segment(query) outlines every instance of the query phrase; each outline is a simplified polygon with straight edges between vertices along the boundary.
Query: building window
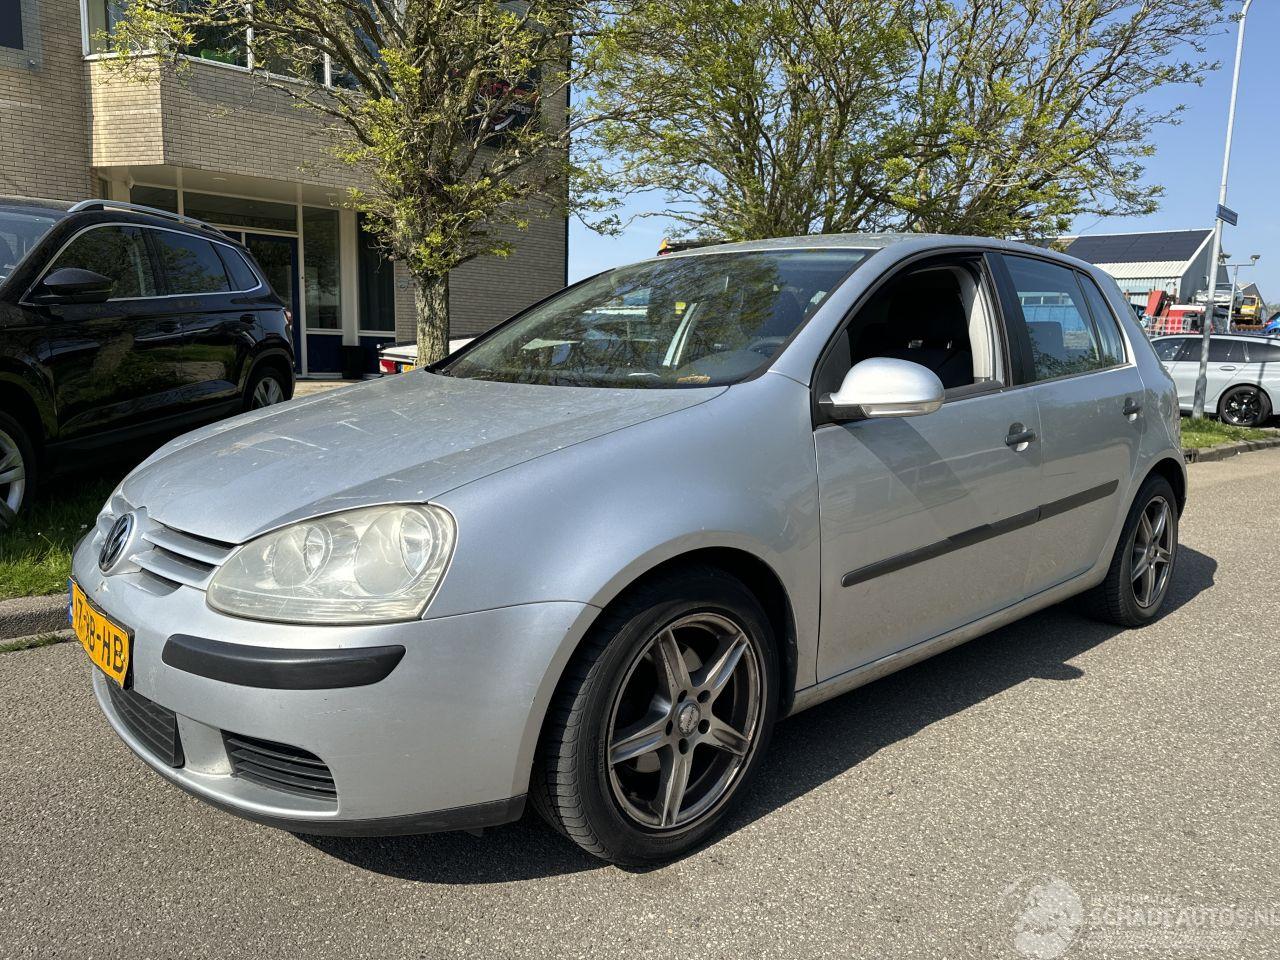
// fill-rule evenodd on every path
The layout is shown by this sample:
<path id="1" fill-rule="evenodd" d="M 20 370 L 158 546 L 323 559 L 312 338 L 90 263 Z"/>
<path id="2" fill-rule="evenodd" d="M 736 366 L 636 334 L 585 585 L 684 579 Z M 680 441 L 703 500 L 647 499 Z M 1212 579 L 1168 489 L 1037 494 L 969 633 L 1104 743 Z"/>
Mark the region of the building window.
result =
<path id="1" fill-rule="evenodd" d="M 188 190 L 184 192 L 184 214 L 208 222 L 230 226 L 296 232 L 296 205 L 289 203 L 281 203 L 199 193 Z"/>
<path id="2" fill-rule="evenodd" d="M 0 0 L 0 47 L 5 47 L 21 50 L 23 45 L 22 0 Z"/>
<path id="3" fill-rule="evenodd" d="M 337 210 L 308 207 L 303 207 L 303 257 L 305 277 L 305 305 L 306 327 L 311 330 L 341 330 L 340 254 L 339 249 L 339 216 Z"/>
<path id="4" fill-rule="evenodd" d="M 177 214 L 178 210 L 178 199 L 177 190 L 168 188 L 134 185 L 130 190 L 130 199 L 132 203 L 143 205 Z"/>
<path id="5" fill-rule="evenodd" d="M 359 216 L 358 221 L 359 294 L 359 328 L 366 331 L 395 332 L 394 284 L 394 270 L 392 262 L 385 256 L 375 237 L 365 229 L 364 216 Z"/>

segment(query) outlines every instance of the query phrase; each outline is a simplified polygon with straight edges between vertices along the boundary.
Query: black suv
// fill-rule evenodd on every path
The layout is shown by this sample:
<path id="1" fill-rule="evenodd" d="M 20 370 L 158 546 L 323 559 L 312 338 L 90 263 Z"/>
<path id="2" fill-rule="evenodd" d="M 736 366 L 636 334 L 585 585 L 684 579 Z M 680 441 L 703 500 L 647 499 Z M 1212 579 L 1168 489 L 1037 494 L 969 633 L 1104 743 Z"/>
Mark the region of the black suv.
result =
<path id="1" fill-rule="evenodd" d="M 111 201 L 87 200 L 76 204 L 0 198 L 0 529 L 13 519 L 38 477 L 99 458 L 129 442 L 174 433 L 236 412 L 287 400 L 294 390 L 292 318 L 247 249 L 208 224 L 159 210 Z"/>

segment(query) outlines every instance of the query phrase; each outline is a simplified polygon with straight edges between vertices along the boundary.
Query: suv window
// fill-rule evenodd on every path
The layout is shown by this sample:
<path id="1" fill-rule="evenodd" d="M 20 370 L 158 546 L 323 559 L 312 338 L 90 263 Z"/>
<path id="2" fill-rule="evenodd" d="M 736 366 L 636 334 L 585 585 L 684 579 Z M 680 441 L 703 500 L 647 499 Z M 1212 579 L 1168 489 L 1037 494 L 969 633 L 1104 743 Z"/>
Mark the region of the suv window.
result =
<path id="1" fill-rule="evenodd" d="M 153 267 L 141 228 L 122 225 L 107 225 L 88 228 L 73 239 L 51 265 L 48 272 L 64 268 L 78 268 L 95 272 L 112 280 L 113 284 L 111 299 L 122 299 L 155 296 L 156 288 Z"/>
<path id="2" fill-rule="evenodd" d="M 1153 341 L 1153 347 L 1158 358 L 1164 362 L 1172 362 L 1178 359 L 1178 355 L 1187 342 L 1188 338 L 1172 338 Z"/>
<path id="3" fill-rule="evenodd" d="M 1102 344 L 1086 307 L 1083 293 L 1072 269 L 1043 261 L 1015 255 L 1004 255 L 1018 297 L 1031 341 L 1034 360 L 1034 379 L 1038 381 L 1103 369 L 1114 365 Z"/>
<path id="4" fill-rule="evenodd" d="M 1125 361 L 1126 355 L 1120 330 L 1117 324 L 1116 319 L 1103 294 L 1093 279 L 1083 274 L 1077 274 L 1077 278 L 1084 292 L 1086 301 L 1101 339 L 1103 358 L 1109 361 L 1109 365 L 1119 365 Z"/>
<path id="5" fill-rule="evenodd" d="M 155 241 L 161 269 L 167 280 L 169 295 L 179 295 L 229 291 L 230 285 L 226 270 L 212 242 L 199 237 L 169 231 L 153 230 L 152 234 Z"/>
<path id="6" fill-rule="evenodd" d="M 1209 362 L 1245 362 L 1244 342 L 1238 340 L 1224 339 L 1214 337 L 1210 339 Z"/>
<path id="7" fill-rule="evenodd" d="M 1262 341 L 1264 342 L 1250 342 L 1247 346 L 1249 362 L 1257 363 L 1266 362 L 1280 362 L 1280 343 Z"/>

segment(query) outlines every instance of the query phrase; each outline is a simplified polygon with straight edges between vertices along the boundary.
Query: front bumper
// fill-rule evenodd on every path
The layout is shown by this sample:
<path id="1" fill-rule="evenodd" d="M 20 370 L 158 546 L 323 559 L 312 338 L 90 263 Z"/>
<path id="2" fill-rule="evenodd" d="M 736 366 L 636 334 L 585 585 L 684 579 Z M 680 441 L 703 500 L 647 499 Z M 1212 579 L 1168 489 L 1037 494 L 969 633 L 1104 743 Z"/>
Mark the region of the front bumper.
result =
<path id="1" fill-rule="evenodd" d="M 385 835 L 484 826 L 519 817 L 541 720 L 564 665 L 596 611 L 587 604 L 564 602 L 527 604 L 414 622 L 358 627 L 320 627 L 262 623 L 230 617 L 207 608 L 203 591 L 187 586 L 160 592 L 140 574 L 103 575 L 98 571 L 91 536 L 76 549 L 74 577 L 95 605 L 134 633 L 130 690 L 175 715 L 182 763 L 172 767 L 136 732 L 109 693 L 109 680 L 94 669 L 94 691 L 113 729 L 144 762 L 189 793 L 244 817 L 299 832 L 353 835 Z M 331 773 L 335 796 L 289 793 L 238 774 L 229 751 L 227 734 L 285 745 L 318 757 Z M 405 651 L 382 680 L 341 687 L 303 683 L 300 688 L 280 688 L 298 651 L 366 651 L 398 647 Z M 173 657 L 174 636 L 210 639 L 219 653 L 231 648 L 242 659 L 248 647 L 262 650 L 271 665 L 272 686 L 245 685 L 243 671 L 200 676 L 200 663 Z"/>

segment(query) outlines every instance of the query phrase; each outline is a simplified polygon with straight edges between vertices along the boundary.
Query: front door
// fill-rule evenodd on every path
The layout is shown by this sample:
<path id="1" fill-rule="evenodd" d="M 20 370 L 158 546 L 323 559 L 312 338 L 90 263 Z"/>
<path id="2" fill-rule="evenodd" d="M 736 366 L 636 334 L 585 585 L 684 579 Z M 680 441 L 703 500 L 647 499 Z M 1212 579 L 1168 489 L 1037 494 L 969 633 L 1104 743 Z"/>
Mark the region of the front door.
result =
<path id="1" fill-rule="evenodd" d="M 1009 374 L 995 298 L 984 264 L 977 259 L 930 265 L 894 277 L 861 308 L 821 366 L 816 385 L 820 392 L 832 390 L 852 364 L 876 355 L 911 360 L 932 369 L 944 383 L 947 400 L 939 411 L 923 416 L 819 425 L 815 431 L 822 534 L 822 577 L 818 680 L 828 679 L 964 625 L 1020 601 L 1040 494 L 1039 420 L 1035 400 L 1027 390 L 1005 389 Z"/>
<path id="2" fill-rule="evenodd" d="M 294 320 L 292 332 L 296 371 L 302 372 L 302 333 L 297 319 L 299 315 L 297 307 L 299 295 L 298 247 L 296 238 L 266 234 L 245 233 L 243 242 L 253 255 L 272 289 L 284 302 Z"/>

